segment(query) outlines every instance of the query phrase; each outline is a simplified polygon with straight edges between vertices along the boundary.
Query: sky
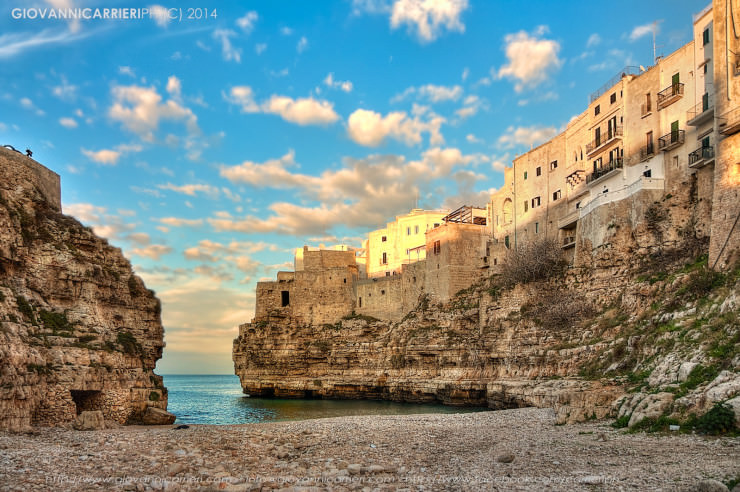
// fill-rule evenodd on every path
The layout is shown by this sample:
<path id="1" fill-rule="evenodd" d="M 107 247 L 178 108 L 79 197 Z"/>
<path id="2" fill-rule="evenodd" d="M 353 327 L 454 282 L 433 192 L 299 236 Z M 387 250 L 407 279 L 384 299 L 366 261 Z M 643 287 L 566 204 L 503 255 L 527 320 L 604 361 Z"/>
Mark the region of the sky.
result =
<path id="1" fill-rule="evenodd" d="M 589 95 L 626 66 L 652 65 L 654 30 L 658 54 L 668 54 L 691 40 L 692 16 L 708 4 L 705 0 L 623 1 L 618 5 L 577 1 L 430 0 L 242 1 L 174 1 L 157 4 L 136 1 L 56 0 L 6 0 L 0 7 L 0 143 L 33 150 L 35 159 L 61 175 L 63 209 L 123 250 L 138 273 L 162 300 L 166 347 L 156 371 L 161 374 L 232 374 L 231 347 L 239 326 L 253 318 L 256 282 L 293 268 L 294 248 L 342 243 L 359 247 L 365 235 L 413 208 L 456 208 L 463 205 L 484 206 L 490 194 L 503 184 L 503 170 L 516 156 L 560 133 L 571 118 L 586 110 Z M 88 8 L 82 19 L 49 18 L 49 9 Z M 126 9 L 128 18 L 105 19 L 103 9 Z"/>

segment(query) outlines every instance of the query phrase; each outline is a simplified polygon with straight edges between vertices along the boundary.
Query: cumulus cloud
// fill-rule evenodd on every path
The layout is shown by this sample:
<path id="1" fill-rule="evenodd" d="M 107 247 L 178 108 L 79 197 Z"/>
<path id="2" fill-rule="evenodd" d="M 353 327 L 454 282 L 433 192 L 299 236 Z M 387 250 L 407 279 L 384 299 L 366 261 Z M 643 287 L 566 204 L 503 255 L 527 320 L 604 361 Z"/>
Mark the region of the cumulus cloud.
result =
<path id="1" fill-rule="evenodd" d="M 236 22 L 237 26 L 241 28 L 244 32 L 249 33 L 254 29 L 254 26 L 259 17 L 257 11 L 248 11 L 245 15 L 237 19 Z"/>
<path id="2" fill-rule="evenodd" d="M 203 219 L 190 219 L 171 217 L 158 218 L 158 222 L 167 226 L 178 227 L 195 227 L 199 226 L 203 224 Z"/>
<path id="3" fill-rule="evenodd" d="M 128 251 L 130 254 L 143 257 L 147 257 L 155 260 L 159 260 L 163 256 L 169 254 L 174 250 L 170 247 L 165 245 L 153 244 L 148 246 L 139 248 L 134 248 Z"/>
<path id="4" fill-rule="evenodd" d="M 476 95 L 469 95 L 464 99 L 462 107 L 455 111 L 456 116 L 462 120 L 473 116 L 478 113 L 482 109 L 487 109 L 488 107 L 487 102 Z"/>
<path id="5" fill-rule="evenodd" d="M 220 41 L 222 50 L 222 56 L 225 61 L 234 61 L 240 64 L 241 58 L 241 49 L 234 47 L 230 39 L 238 36 L 235 31 L 228 29 L 215 29 L 212 34 L 212 36 L 215 40 Z"/>
<path id="6" fill-rule="evenodd" d="M 511 148 L 518 145 L 531 148 L 556 136 L 558 132 L 556 128 L 552 127 L 533 126 L 531 127 L 517 127 L 509 126 L 505 134 L 498 138 L 498 143 L 501 148 Z"/>
<path id="7" fill-rule="evenodd" d="M 348 80 L 346 81 L 334 80 L 334 76 L 333 73 L 329 73 L 323 82 L 328 87 L 336 89 L 340 89 L 345 92 L 349 93 L 353 90 L 353 86 L 352 82 Z"/>
<path id="8" fill-rule="evenodd" d="M 140 136 L 143 140 L 151 142 L 161 120 L 183 122 L 191 134 L 200 134 L 197 122 L 197 118 L 193 112 L 173 98 L 165 101 L 154 87 L 144 87 L 135 85 L 125 86 L 116 85 L 112 89 L 113 103 L 108 112 L 110 118 L 121 123 L 128 130 Z M 168 82 L 168 89 L 178 89 L 178 94 L 182 86 L 176 77 Z"/>
<path id="9" fill-rule="evenodd" d="M 636 41 L 641 38 L 648 35 L 652 35 L 654 33 L 657 35 L 659 32 L 659 27 L 657 23 L 650 23 L 634 27 L 629 36 L 629 40 L 632 42 Z"/>
<path id="10" fill-rule="evenodd" d="M 257 104 L 252 88 L 248 86 L 233 86 L 228 93 L 223 94 L 224 99 L 228 102 L 239 107 L 243 113 L 254 113 L 259 112 L 279 115 L 284 120 L 301 125 L 325 125 L 333 123 L 339 119 L 339 115 L 334 110 L 333 105 L 330 101 L 315 99 L 311 97 L 294 99 L 287 96 L 273 95 L 267 100 Z"/>
<path id="11" fill-rule="evenodd" d="M 99 164 L 115 166 L 119 162 L 120 157 L 128 153 L 140 152 L 143 148 L 142 146 L 135 144 L 121 144 L 112 149 L 103 149 L 95 151 L 82 148 L 81 149 L 82 154 L 92 161 Z"/>
<path id="12" fill-rule="evenodd" d="M 499 68 L 496 74 L 498 78 L 508 78 L 515 81 L 515 91 L 520 92 L 526 88 L 532 88 L 547 80 L 551 74 L 561 66 L 562 62 L 558 57 L 560 46 L 559 42 L 542 38 L 542 35 L 548 31 L 545 26 L 541 26 L 531 35 L 524 31 L 506 35 L 505 40 L 505 52 L 509 63 Z"/>
<path id="13" fill-rule="evenodd" d="M 156 186 L 160 189 L 168 190 L 183 194 L 190 196 L 195 196 L 199 193 L 202 193 L 211 198 L 217 198 L 220 192 L 219 188 L 211 185 L 203 184 L 199 184 L 175 185 L 171 183 Z"/>
<path id="14" fill-rule="evenodd" d="M 372 147 L 378 146 L 388 138 L 392 138 L 408 145 L 420 144 L 422 140 L 422 133 L 428 133 L 431 145 L 437 145 L 445 143 L 440 131 L 441 125 L 446 121 L 442 116 L 431 113 L 425 122 L 422 118 L 423 114 L 418 114 L 412 117 L 408 116 L 406 112 L 391 112 L 384 116 L 372 110 L 358 109 L 351 114 L 348 120 L 348 134 L 352 140 L 361 145 Z"/>
<path id="15" fill-rule="evenodd" d="M 396 0 L 392 6 L 390 19 L 391 27 L 395 29 L 403 25 L 407 25 L 409 32 L 414 33 L 420 42 L 426 43 L 434 40 L 445 30 L 463 33 L 466 29 L 460 18 L 461 14 L 468 8 L 468 0 Z"/>
<path id="16" fill-rule="evenodd" d="M 59 119 L 59 124 L 64 127 L 70 129 L 79 127 L 77 121 L 73 118 L 67 117 L 63 117 Z"/>
<path id="17" fill-rule="evenodd" d="M 319 177 L 293 172 L 291 168 L 297 166 L 291 153 L 279 158 L 260 163 L 249 162 L 236 166 L 222 168 L 221 175 L 238 184 L 247 184 L 259 188 L 295 189 L 303 199 L 319 202 L 313 206 L 281 202 L 274 203 L 269 206 L 272 216 L 267 218 L 219 216 L 209 218 L 208 223 L 217 231 L 261 233 L 274 232 L 285 234 L 314 236 L 324 234 L 337 225 L 345 225 L 351 227 L 373 227 L 384 222 L 390 217 L 413 206 L 413 198 L 420 188 L 429 187 L 434 180 L 450 175 L 454 169 L 482 161 L 481 156 L 465 155 L 456 148 L 433 148 L 424 152 L 419 160 L 409 161 L 399 156 L 371 156 L 365 159 L 346 159 L 343 168 L 336 170 L 326 170 Z"/>
<path id="18" fill-rule="evenodd" d="M 138 224 L 125 222 L 120 214 L 117 215 L 109 213 L 106 207 L 97 206 L 89 203 L 74 203 L 72 204 L 64 204 L 64 209 L 65 213 L 76 218 L 86 225 L 91 226 L 96 235 L 115 241 L 123 241 L 141 245 L 143 241 L 147 240 L 139 233 L 135 232 Z"/>

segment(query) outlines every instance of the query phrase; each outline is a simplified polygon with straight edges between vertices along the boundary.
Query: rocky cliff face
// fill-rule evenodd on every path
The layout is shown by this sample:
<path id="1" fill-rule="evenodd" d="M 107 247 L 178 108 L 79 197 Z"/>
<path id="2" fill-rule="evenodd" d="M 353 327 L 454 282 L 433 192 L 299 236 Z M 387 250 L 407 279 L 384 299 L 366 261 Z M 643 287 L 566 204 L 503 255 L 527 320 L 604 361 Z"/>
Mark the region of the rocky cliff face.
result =
<path id="1" fill-rule="evenodd" d="M 333 325 L 303 326 L 288 318 L 271 317 L 242 325 L 234 346 L 233 359 L 245 393 L 253 395 L 292 397 L 372 398 L 414 402 L 442 402 L 453 405 L 482 405 L 497 409 L 523 406 L 554 407 L 561 423 L 613 416 L 633 425 L 646 418 L 672 417 L 678 419 L 705 412 L 719 401 L 740 407 L 740 305 L 738 298 L 740 270 L 723 274 L 707 271 L 705 256 L 688 265 L 672 256 L 681 249 L 658 249 L 647 260 L 654 263 L 636 268 L 624 261 L 624 256 L 602 255 L 597 266 L 570 271 L 565 277 L 506 289 L 498 287 L 494 278 L 465 290 L 446 304 L 431 305 L 426 298 L 399 323 L 383 322 L 360 316 L 348 317 Z"/>
<path id="2" fill-rule="evenodd" d="M 23 155 L 0 148 L 0 305 L 0 428 L 16 430 L 33 425 L 59 425 L 72 421 L 82 411 L 99 409 L 107 420 L 123 423 L 140 422 L 148 407 L 167 408 L 167 392 L 160 377 L 152 372 L 164 346 L 159 301 L 133 272 L 130 264 L 121 252 L 74 219 L 62 214 L 47 176 L 40 176 L 40 166 Z"/>

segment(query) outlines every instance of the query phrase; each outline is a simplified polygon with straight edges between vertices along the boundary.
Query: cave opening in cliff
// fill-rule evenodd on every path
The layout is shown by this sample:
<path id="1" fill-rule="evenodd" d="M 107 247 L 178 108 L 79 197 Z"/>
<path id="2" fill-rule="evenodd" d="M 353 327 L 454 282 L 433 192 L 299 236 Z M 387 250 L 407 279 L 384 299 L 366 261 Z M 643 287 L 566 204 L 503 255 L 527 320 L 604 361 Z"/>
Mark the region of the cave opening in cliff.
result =
<path id="1" fill-rule="evenodd" d="M 76 414 L 78 415 L 85 411 L 103 410 L 103 405 L 102 392 L 97 390 L 69 390 L 76 407 Z"/>

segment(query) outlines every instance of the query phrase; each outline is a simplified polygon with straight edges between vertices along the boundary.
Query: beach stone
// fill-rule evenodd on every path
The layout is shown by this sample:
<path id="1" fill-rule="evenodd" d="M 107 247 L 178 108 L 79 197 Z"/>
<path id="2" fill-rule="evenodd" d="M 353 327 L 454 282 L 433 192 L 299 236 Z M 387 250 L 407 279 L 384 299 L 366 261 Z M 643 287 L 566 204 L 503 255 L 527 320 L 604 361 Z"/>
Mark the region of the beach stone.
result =
<path id="1" fill-rule="evenodd" d="M 515 458 L 514 454 L 510 452 L 506 452 L 501 454 L 496 457 L 496 461 L 500 463 L 512 463 L 515 459 Z"/>
<path id="2" fill-rule="evenodd" d="M 384 467 L 380 465 L 370 465 L 367 469 L 368 474 L 369 473 L 382 473 L 385 471 L 385 467 Z"/>
<path id="3" fill-rule="evenodd" d="M 147 407 L 142 416 L 142 423 L 146 425 L 169 425 L 175 422 L 176 417 L 174 414 L 158 408 L 149 406 Z"/>
<path id="4" fill-rule="evenodd" d="M 354 463 L 356 464 L 351 464 L 347 466 L 347 470 L 350 474 L 354 475 L 359 474 L 362 470 L 362 466 L 359 464 Z"/>
<path id="5" fill-rule="evenodd" d="M 684 490 L 687 492 L 727 492 L 730 490 L 724 484 L 716 480 L 708 479 L 701 481 Z"/>
<path id="6" fill-rule="evenodd" d="M 72 425 L 75 430 L 87 431 L 94 430 L 101 430 L 105 428 L 105 423 L 102 411 L 83 411 L 76 418 Z"/>

